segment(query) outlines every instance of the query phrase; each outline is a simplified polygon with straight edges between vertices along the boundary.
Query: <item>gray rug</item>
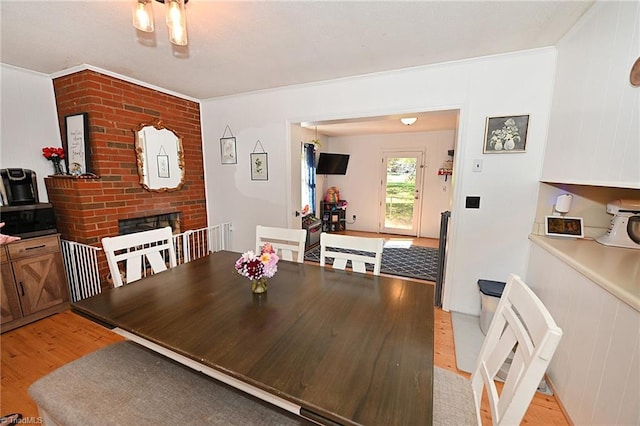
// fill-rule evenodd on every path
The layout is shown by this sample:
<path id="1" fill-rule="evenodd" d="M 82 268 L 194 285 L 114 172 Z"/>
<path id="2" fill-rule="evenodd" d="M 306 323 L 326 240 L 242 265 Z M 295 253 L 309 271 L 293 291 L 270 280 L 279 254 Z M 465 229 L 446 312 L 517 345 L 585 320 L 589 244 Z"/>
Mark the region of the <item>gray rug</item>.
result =
<path id="1" fill-rule="evenodd" d="M 468 373 L 472 373 L 485 336 L 480 329 L 479 317 L 462 313 L 451 311 L 451 316 L 455 347 L 456 363 L 458 369 Z M 549 395 L 553 394 L 545 379 L 543 378 L 538 389 L 539 392 Z M 497 380 L 502 380 L 498 376 Z"/>
<path id="2" fill-rule="evenodd" d="M 438 260 L 438 250 L 434 248 L 414 246 L 406 247 L 391 247 L 385 246 L 383 250 L 381 264 L 381 273 L 431 281 L 435 281 L 437 276 Z M 305 253 L 305 260 L 318 263 L 320 262 L 320 246 L 316 246 Z M 335 249 L 339 251 L 358 253 L 365 253 L 357 250 Z M 367 270 L 373 271 L 373 265 L 367 265 Z M 328 259 L 326 264 L 331 264 L 332 260 Z"/>

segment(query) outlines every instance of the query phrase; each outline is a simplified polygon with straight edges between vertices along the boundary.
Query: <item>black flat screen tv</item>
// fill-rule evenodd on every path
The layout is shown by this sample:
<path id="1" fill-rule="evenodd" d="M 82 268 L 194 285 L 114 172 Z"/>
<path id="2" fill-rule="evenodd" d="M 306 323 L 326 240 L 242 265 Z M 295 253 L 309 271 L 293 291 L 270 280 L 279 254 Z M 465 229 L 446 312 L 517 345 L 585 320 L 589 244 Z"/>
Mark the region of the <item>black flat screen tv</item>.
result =
<path id="1" fill-rule="evenodd" d="M 344 175 L 346 174 L 349 158 L 349 154 L 324 153 L 320 153 L 316 170 L 316 174 L 325 175 L 331 174 L 334 175 Z"/>

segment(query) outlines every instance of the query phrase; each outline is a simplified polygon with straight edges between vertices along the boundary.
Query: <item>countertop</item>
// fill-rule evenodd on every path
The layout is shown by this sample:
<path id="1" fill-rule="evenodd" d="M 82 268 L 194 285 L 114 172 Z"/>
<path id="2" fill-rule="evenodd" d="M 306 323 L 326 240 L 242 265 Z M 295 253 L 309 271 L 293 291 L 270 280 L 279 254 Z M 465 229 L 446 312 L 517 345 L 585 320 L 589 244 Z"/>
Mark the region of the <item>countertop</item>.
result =
<path id="1" fill-rule="evenodd" d="M 556 256 L 573 268 L 590 279 L 621 300 L 640 312 L 640 250 L 606 246 L 589 239 L 574 239 L 556 238 L 532 234 L 529 238 L 534 243 Z"/>

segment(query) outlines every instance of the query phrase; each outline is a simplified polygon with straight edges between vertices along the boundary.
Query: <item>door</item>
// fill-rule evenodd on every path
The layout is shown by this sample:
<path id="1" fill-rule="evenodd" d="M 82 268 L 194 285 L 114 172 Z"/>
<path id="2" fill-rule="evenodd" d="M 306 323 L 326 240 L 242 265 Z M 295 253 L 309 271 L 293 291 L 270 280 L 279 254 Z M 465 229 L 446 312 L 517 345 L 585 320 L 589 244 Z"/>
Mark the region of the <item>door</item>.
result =
<path id="1" fill-rule="evenodd" d="M 423 152 L 414 151 L 410 152 L 383 152 L 380 209 L 380 232 L 412 236 L 417 236 L 418 234 L 421 205 L 423 161 Z"/>
<path id="2" fill-rule="evenodd" d="M 67 301 L 68 297 L 63 289 L 66 284 L 66 277 L 60 253 L 50 253 L 37 256 L 32 256 L 17 260 L 12 263 L 19 290 L 19 295 L 21 299 L 22 313 L 26 316 L 39 311 L 58 305 Z"/>
<path id="3" fill-rule="evenodd" d="M 290 213 L 287 226 L 292 229 L 302 229 L 302 224 L 300 213 L 302 209 L 302 195 L 301 183 L 302 179 L 301 170 L 302 154 L 302 143 L 300 142 L 303 138 L 302 127 L 298 124 L 290 124 L 290 133 L 289 160 L 288 169 L 290 173 L 289 186 L 289 197 L 288 210 Z"/>

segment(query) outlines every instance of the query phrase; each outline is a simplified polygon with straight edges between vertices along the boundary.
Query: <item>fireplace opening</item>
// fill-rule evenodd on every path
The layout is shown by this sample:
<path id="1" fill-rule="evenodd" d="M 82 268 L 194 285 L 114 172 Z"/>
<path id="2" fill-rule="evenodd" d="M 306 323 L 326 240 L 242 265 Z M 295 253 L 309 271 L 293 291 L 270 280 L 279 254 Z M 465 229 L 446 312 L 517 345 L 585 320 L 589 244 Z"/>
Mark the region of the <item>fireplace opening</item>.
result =
<path id="1" fill-rule="evenodd" d="M 181 213 L 176 211 L 175 213 L 171 213 L 127 219 L 122 219 L 118 221 L 120 235 L 124 235 L 133 233 L 162 228 L 168 226 L 172 228 L 173 234 L 178 234 L 182 232 L 181 229 L 180 219 Z"/>

